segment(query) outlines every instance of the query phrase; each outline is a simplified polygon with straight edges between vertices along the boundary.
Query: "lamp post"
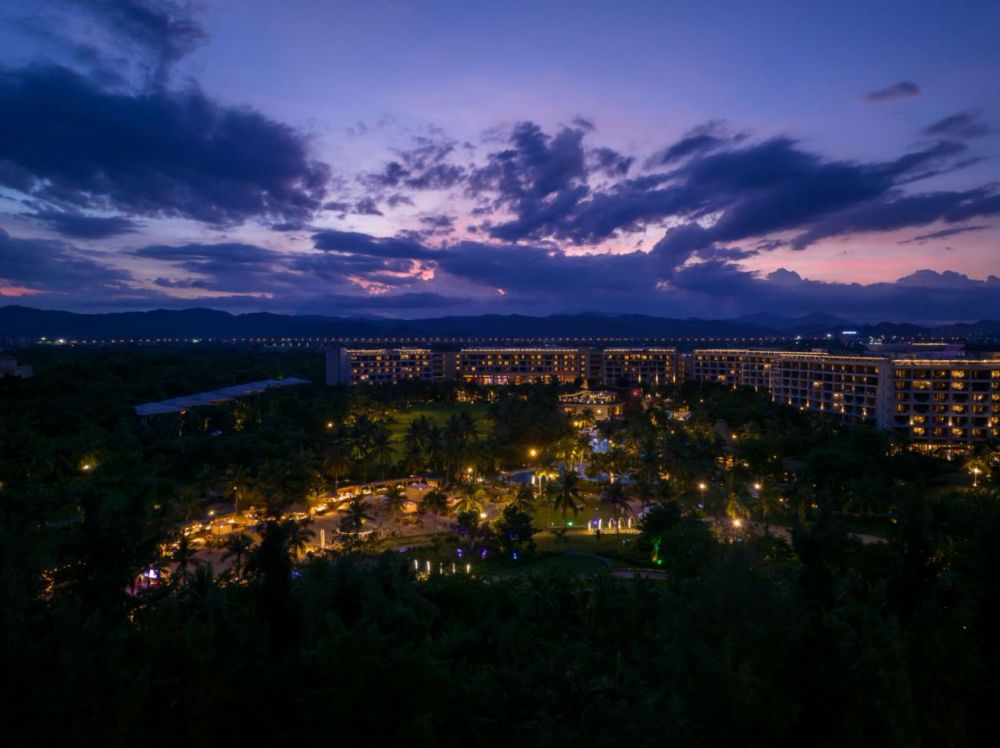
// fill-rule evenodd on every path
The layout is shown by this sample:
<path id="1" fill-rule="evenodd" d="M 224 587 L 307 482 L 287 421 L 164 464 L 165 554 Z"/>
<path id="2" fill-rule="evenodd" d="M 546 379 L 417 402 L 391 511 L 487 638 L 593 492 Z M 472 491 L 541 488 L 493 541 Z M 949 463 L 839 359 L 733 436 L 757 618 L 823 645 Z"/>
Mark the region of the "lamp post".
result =
<path id="1" fill-rule="evenodd" d="M 704 501 L 705 493 L 707 486 L 705 482 L 699 482 L 698 487 L 700 492 L 701 500 L 701 508 L 704 509 Z"/>
<path id="2" fill-rule="evenodd" d="M 981 472 L 981 469 L 977 467 L 973 467 L 971 471 L 973 473 L 974 477 L 973 487 L 976 488 L 978 485 L 978 477 Z"/>

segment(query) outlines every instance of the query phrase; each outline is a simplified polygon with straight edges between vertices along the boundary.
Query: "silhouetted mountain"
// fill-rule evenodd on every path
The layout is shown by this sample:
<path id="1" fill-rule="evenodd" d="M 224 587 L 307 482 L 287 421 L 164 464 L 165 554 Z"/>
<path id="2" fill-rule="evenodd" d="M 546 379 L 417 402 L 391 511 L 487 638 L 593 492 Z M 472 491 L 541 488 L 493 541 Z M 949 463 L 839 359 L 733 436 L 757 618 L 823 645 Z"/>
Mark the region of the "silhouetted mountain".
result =
<path id="1" fill-rule="evenodd" d="M 750 314 L 737 318 L 739 322 L 789 334 L 802 335 L 824 334 L 828 332 L 839 331 L 845 328 L 858 329 L 856 324 L 831 315 L 815 312 L 796 318 L 786 317 L 765 313 Z"/>
<path id="2" fill-rule="evenodd" d="M 505 315 L 456 316 L 411 320 L 330 317 L 311 315 L 300 316 L 260 313 L 236 315 L 211 309 L 162 310 L 100 314 L 83 314 L 35 309 L 22 306 L 0 307 L 0 337 L 36 339 L 40 337 L 102 340 L 148 338 L 311 338 L 417 337 L 628 338 L 756 338 L 801 335 L 807 337 L 838 333 L 846 327 L 858 330 L 860 336 L 909 336 L 935 334 L 945 336 L 979 336 L 1000 335 L 1000 322 L 987 320 L 933 328 L 886 322 L 875 325 L 856 325 L 830 315 L 816 313 L 795 319 L 765 314 L 750 315 L 734 320 L 672 319 L 633 314 L 615 315 L 592 313 L 543 316 Z"/>

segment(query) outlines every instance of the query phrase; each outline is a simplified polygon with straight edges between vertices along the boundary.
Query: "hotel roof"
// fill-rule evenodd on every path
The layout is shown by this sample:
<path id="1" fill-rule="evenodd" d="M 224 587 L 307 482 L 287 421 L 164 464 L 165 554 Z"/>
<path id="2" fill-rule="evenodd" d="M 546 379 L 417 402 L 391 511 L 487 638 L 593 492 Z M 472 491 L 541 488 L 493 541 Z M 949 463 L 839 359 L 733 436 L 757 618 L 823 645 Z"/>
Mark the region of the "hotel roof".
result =
<path id="1" fill-rule="evenodd" d="M 242 397 L 258 394 L 270 389 L 295 385 L 308 384 L 309 380 L 291 377 L 277 380 L 264 380 L 226 387 L 216 390 L 204 392 L 156 402 L 147 403 L 135 406 L 136 415 L 146 416 L 180 412 L 196 407 L 211 405 L 230 401 Z"/>

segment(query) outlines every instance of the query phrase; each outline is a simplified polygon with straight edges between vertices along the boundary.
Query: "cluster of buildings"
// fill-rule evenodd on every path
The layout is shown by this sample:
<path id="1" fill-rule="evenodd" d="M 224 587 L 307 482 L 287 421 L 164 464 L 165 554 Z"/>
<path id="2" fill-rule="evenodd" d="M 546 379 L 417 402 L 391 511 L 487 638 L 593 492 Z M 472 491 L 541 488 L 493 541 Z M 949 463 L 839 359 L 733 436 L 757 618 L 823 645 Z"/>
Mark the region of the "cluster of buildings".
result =
<path id="1" fill-rule="evenodd" d="M 588 380 L 606 386 L 641 384 L 656 385 L 678 383 L 684 379 L 680 368 L 682 361 L 676 349 L 651 347 L 598 349 L 563 347 L 473 347 L 450 351 L 402 347 L 396 348 L 362 349 L 339 348 L 326 352 L 327 384 L 379 384 L 413 381 L 431 382 L 449 380 L 481 385 L 524 384 L 556 380 L 562 383 Z"/>
<path id="2" fill-rule="evenodd" d="M 773 401 L 803 410 L 827 414 L 844 422 L 867 423 L 909 439 L 913 444 L 932 449 L 956 449 L 987 440 L 1000 439 L 1000 357 L 970 358 L 954 347 L 882 349 L 859 355 L 752 349 L 698 349 L 686 354 L 668 347 L 570 348 L 548 347 L 480 347 L 441 352 L 426 348 L 337 349 L 327 352 L 327 384 L 393 383 L 410 380 L 430 382 L 449 380 L 481 385 L 501 385 L 556 381 L 567 384 L 582 381 L 605 387 L 675 384 L 687 381 L 708 382 L 737 387 L 749 387 L 769 393 Z M 617 404 L 589 402 L 596 394 L 578 393 L 579 403 L 565 403 L 567 410 L 617 411 Z"/>
<path id="3" fill-rule="evenodd" d="M 908 439 L 912 444 L 931 449 L 954 449 L 1000 438 L 1000 358 L 960 358 L 955 351 L 930 352 L 880 351 L 870 355 L 848 355 L 779 351 L 718 349 L 694 351 L 691 355 L 690 378 L 696 381 L 751 387 L 768 392 L 776 402 L 806 410 L 830 414 L 845 422 L 866 423 Z"/>
<path id="4" fill-rule="evenodd" d="M 0 378 L 7 377 L 30 378 L 33 372 L 32 367 L 28 365 L 19 365 L 16 357 L 5 354 L 0 354 Z"/>

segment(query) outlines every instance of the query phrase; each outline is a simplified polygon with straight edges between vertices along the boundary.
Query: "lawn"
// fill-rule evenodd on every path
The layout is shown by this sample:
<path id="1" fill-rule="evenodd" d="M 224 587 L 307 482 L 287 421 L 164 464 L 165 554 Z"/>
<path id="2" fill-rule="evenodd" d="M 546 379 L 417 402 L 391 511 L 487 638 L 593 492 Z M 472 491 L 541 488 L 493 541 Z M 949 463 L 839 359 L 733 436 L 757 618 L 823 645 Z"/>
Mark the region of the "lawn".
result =
<path id="1" fill-rule="evenodd" d="M 442 428 L 451 416 L 465 412 L 469 413 L 476 421 L 480 437 L 484 437 L 488 433 L 487 406 L 481 403 L 429 403 L 412 407 L 406 410 L 394 410 L 389 415 L 390 421 L 388 425 L 392 442 L 398 454 L 405 433 L 410 423 L 423 415 Z"/>

